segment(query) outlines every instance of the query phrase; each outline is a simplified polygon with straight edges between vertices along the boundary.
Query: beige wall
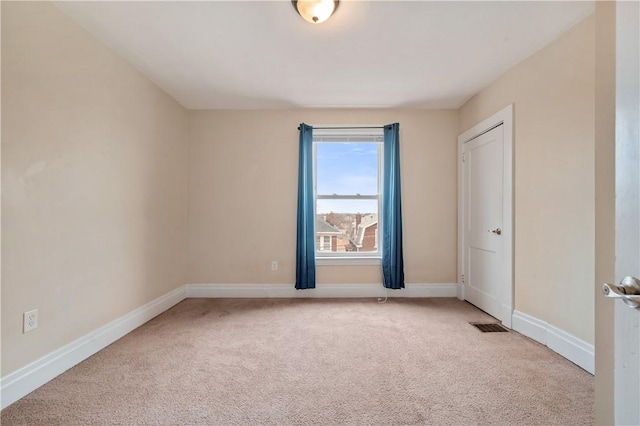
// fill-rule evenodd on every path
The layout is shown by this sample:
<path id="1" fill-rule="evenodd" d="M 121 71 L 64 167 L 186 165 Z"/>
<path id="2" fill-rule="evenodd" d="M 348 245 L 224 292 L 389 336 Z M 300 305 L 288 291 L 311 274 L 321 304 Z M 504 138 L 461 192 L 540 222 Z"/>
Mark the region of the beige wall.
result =
<path id="1" fill-rule="evenodd" d="M 50 3 L 2 3 L 2 238 L 2 375 L 9 373 L 184 284 L 186 259 L 187 111 Z M 22 335 L 22 312 L 38 308 L 40 328 Z"/>
<path id="2" fill-rule="evenodd" d="M 615 236 L 615 58 L 616 42 L 615 31 L 616 13 L 615 2 L 599 1 L 596 4 L 596 16 L 595 73 L 596 77 L 595 96 L 595 283 L 595 357 L 596 365 L 595 388 L 595 423 L 599 425 L 614 424 L 614 303 L 601 296 L 601 286 L 603 282 L 614 282 L 615 274 L 614 242 Z"/>
<path id="3" fill-rule="evenodd" d="M 189 256 L 189 283 L 294 283 L 298 154 L 298 123 L 305 122 L 312 125 L 331 124 L 381 124 L 400 122 L 400 127 L 406 281 L 410 283 L 456 283 L 456 229 L 457 211 L 456 138 L 458 131 L 458 111 L 394 110 L 348 110 L 213 111 L 190 111 Z M 317 266 L 318 283 L 375 283 L 381 281 L 380 266 Z M 280 264 L 277 273 L 270 270 L 271 260 L 278 260 Z"/>
<path id="4" fill-rule="evenodd" d="M 468 101 L 460 110 L 460 131 L 465 130 L 511 103 L 515 104 L 514 180 L 515 202 L 515 309 L 549 323 L 589 343 L 594 344 L 594 185 L 594 16 L 591 15 L 554 42 L 510 70 L 491 85 Z"/>

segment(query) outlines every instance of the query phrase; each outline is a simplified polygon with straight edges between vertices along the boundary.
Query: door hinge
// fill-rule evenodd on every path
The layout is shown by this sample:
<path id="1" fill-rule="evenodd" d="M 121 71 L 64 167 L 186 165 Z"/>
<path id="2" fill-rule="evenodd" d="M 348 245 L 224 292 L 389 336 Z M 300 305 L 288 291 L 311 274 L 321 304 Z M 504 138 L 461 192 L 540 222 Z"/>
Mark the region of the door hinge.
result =
<path id="1" fill-rule="evenodd" d="M 465 162 L 466 160 L 465 154 L 463 152 L 462 157 L 462 161 Z"/>
<path id="2" fill-rule="evenodd" d="M 464 285 L 465 281 L 465 276 L 463 273 L 461 276 L 461 281 Z"/>

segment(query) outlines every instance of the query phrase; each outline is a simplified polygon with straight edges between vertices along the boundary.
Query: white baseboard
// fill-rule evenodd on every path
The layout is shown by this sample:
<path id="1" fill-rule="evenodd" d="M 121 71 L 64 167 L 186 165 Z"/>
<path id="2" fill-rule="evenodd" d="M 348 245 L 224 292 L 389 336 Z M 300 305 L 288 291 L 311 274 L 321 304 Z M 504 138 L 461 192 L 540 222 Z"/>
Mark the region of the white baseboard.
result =
<path id="1" fill-rule="evenodd" d="M 583 341 L 570 334 L 534 317 L 533 317 L 515 310 L 512 317 L 512 329 L 548 347 L 552 350 L 571 361 L 590 373 L 595 375 L 595 363 L 594 346 Z"/>
<path id="2" fill-rule="evenodd" d="M 544 345 L 547 346 L 547 323 L 536 318 L 520 312 L 518 311 L 514 311 L 512 317 L 512 329 Z"/>
<path id="3" fill-rule="evenodd" d="M 186 284 L 186 297 L 191 298 L 350 298 L 383 297 L 388 294 L 388 297 L 409 297 L 413 298 L 436 297 L 457 297 L 458 285 L 454 283 L 436 284 L 410 283 L 403 289 L 386 291 L 382 284 L 318 284 L 316 289 L 296 290 L 293 284 Z"/>
<path id="4" fill-rule="evenodd" d="M 1 408 L 3 409 L 97 352 L 104 348 L 153 318 L 185 299 L 186 294 L 185 287 L 182 286 L 107 324 L 77 340 L 54 351 L 18 370 L 0 379 Z"/>
<path id="5" fill-rule="evenodd" d="M 594 346 L 587 343 L 553 326 L 548 325 L 548 329 L 547 346 L 554 351 L 568 359 L 592 374 L 595 374 L 595 355 Z"/>

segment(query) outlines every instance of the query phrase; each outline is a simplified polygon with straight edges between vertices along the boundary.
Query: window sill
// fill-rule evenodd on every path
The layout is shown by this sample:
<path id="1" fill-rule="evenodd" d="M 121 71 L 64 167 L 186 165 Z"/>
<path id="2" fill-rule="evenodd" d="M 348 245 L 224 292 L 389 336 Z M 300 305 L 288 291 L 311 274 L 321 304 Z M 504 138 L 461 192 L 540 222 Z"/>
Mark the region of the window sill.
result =
<path id="1" fill-rule="evenodd" d="M 316 257 L 316 266 L 341 266 L 364 265 L 381 265 L 381 257 L 326 257 Z"/>

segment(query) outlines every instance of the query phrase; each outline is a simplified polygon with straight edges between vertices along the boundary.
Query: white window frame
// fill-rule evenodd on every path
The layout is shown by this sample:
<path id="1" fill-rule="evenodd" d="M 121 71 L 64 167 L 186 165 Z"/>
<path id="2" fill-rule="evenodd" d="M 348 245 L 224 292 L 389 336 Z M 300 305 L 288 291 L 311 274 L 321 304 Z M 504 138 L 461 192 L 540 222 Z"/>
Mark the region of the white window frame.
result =
<path id="1" fill-rule="evenodd" d="M 383 169 L 383 157 L 384 149 L 383 145 L 384 135 L 382 125 L 318 125 L 318 127 L 342 127 L 338 129 L 313 129 L 313 176 L 314 218 L 317 217 L 316 207 L 318 199 L 378 199 L 378 228 L 377 233 L 381 232 L 382 226 L 382 191 Z M 344 194 L 336 195 L 317 195 L 317 145 L 324 142 L 331 142 L 378 143 L 378 192 L 377 197 L 368 195 L 356 197 Z M 323 252 L 316 249 L 316 265 L 380 265 L 382 253 L 381 239 L 377 239 L 377 252 L 373 253 L 367 252 Z"/>

